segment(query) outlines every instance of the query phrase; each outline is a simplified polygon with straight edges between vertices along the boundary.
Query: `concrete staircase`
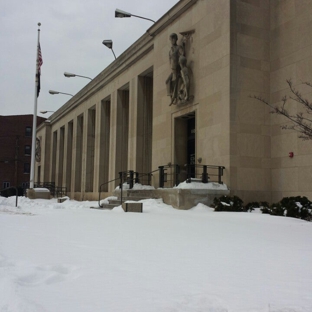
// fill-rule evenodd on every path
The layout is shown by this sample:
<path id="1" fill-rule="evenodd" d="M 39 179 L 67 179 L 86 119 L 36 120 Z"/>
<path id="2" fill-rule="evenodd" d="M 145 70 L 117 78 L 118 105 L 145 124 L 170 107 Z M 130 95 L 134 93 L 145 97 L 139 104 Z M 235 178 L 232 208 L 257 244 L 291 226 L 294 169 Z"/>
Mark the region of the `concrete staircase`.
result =
<path id="1" fill-rule="evenodd" d="M 134 190 L 133 189 L 123 190 L 122 195 L 122 202 L 129 201 L 137 201 L 145 199 L 157 199 L 162 198 L 163 202 L 174 207 L 174 208 L 184 210 L 190 209 L 200 203 L 204 204 L 208 206 L 212 204 L 215 197 L 220 197 L 224 195 L 230 195 L 230 189 L 222 189 L 223 185 L 220 185 L 220 189 L 160 189 Z M 108 204 L 104 204 L 100 207 L 92 207 L 99 209 L 112 209 L 117 206 L 120 206 L 121 204 L 120 190 L 115 190 L 113 194 L 118 199 L 110 200 Z"/>
<path id="2" fill-rule="evenodd" d="M 137 202 L 144 199 L 148 199 L 152 197 L 144 195 L 145 196 L 138 191 L 133 193 L 134 192 L 129 193 L 127 192 L 123 192 L 122 203 L 126 202 L 127 201 L 135 201 Z M 121 205 L 120 191 L 115 191 L 113 195 L 117 197 L 117 199 L 110 199 L 108 200 L 108 204 L 103 203 L 98 209 L 112 209 L 116 207 Z"/>

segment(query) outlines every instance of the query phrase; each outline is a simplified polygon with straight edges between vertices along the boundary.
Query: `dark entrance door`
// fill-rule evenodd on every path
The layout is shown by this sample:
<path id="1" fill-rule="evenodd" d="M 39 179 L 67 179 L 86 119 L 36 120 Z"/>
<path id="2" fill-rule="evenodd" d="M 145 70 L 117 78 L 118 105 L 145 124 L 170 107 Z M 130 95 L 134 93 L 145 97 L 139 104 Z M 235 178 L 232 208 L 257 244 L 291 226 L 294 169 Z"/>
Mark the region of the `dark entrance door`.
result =
<path id="1" fill-rule="evenodd" d="M 175 158 L 174 160 L 176 165 L 178 165 L 180 169 L 179 177 L 179 181 L 184 181 L 188 178 L 195 177 L 195 167 L 196 157 L 195 153 L 196 149 L 196 121 L 195 113 L 194 111 L 185 115 L 175 118 Z"/>
<path id="2" fill-rule="evenodd" d="M 195 117 L 191 117 L 193 118 L 189 118 L 187 124 L 187 151 L 188 167 L 189 165 L 188 172 L 188 177 L 196 178 L 195 177 L 195 162 L 196 164 L 195 155 Z"/>

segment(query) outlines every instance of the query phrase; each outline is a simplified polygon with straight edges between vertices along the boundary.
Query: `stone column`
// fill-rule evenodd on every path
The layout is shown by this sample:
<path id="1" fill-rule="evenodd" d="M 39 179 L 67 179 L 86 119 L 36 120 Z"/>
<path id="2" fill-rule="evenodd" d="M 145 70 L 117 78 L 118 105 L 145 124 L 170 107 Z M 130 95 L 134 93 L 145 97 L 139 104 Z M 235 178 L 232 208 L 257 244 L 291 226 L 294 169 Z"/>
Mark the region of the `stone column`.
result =
<path id="1" fill-rule="evenodd" d="M 130 88 L 129 97 L 129 129 L 128 134 L 129 132 L 128 139 L 128 155 L 127 168 L 131 170 L 136 170 L 137 145 L 138 135 L 139 135 L 137 130 L 138 122 L 138 83 L 137 76 L 130 81 L 130 83 L 129 90 Z"/>
<path id="2" fill-rule="evenodd" d="M 74 173 L 73 178 L 74 188 L 74 192 L 81 192 L 82 172 L 82 164 L 83 142 L 83 127 L 84 121 L 83 114 L 81 114 L 75 119 L 74 128 L 74 167 L 73 169 Z"/>
<path id="3" fill-rule="evenodd" d="M 94 181 L 95 149 L 95 131 L 96 113 L 96 109 L 95 107 L 88 109 L 87 114 L 86 135 L 86 164 L 85 185 L 85 191 L 88 192 L 93 192 L 94 190 L 93 185 L 94 187 Z"/>
<path id="4" fill-rule="evenodd" d="M 117 148 L 117 144 L 121 144 L 118 142 L 117 133 L 117 91 L 113 91 L 111 95 L 111 106 L 110 121 L 111 125 L 110 130 L 110 138 L 109 147 L 110 153 L 109 176 L 109 180 L 111 180 L 115 179 L 118 175 L 117 162 L 116 155 L 118 151 Z M 118 183 L 117 181 L 117 183 L 109 185 L 109 191 L 112 191 Z"/>

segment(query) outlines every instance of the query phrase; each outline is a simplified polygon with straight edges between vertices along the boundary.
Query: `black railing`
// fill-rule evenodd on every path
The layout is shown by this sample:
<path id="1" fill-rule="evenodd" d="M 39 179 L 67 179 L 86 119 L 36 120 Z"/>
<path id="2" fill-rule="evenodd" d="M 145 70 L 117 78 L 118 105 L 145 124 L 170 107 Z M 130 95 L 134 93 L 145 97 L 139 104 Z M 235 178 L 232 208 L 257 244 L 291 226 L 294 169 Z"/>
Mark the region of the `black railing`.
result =
<path id="1" fill-rule="evenodd" d="M 222 178 L 223 174 L 223 170 L 226 168 L 223 166 L 203 165 L 192 165 L 188 164 L 184 166 L 187 168 L 187 178 L 186 182 L 190 183 L 191 182 L 191 178 L 200 178 L 202 183 L 215 182 L 220 183 L 218 184 L 223 184 Z"/>
<path id="2" fill-rule="evenodd" d="M 101 197 L 102 187 L 109 184 L 110 183 L 114 182 L 120 179 L 121 178 L 115 178 L 115 179 L 102 183 L 99 187 L 99 195 L 98 204 L 100 208 L 101 206 L 100 201 Z"/>
<path id="3" fill-rule="evenodd" d="M 169 165 L 160 166 L 155 170 L 149 173 L 139 173 L 132 170 L 125 171 L 119 172 L 119 177 L 109 181 L 105 182 L 99 186 L 99 195 L 98 204 L 101 208 L 100 200 L 103 186 L 107 185 L 118 180 L 119 180 L 119 187 L 121 192 L 120 197 L 120 201 L 122 205 L 122 199 L 123 185 L 125 182 L 129 185 L 129 189 L 133 189 L 134 183 L 139 183 L 143 185 L 151 185 L 151 182 L 153 174 L 158 171 L 159 173 L 159 188 L 163 188 L 165 185 L 165 183 L 169 184 L 168 187 L 176 186 L 180 184 L 181 181 L 186 181 L 187 183 L 191 183 L 193 177 L 203 183 L 214 182 L 218 182 L 219 184 L 223 184 L 222 178 L 223 174 L 224 166 L 202 165 L 193 165 L 187 164 L 182 167 L 178 165 L 168 164 Z"/>
<path id="4" fill-rule="evenodd" d="M 67 188 L 65 187 L 61 187 L 55 186 L 55 182 L 45 182 L 39 183 L 41 182 L 35 182 L 34 185 L 35 188 L 45 188 L 49 189 L 50 193 L 52 197 L 62 197 L 67 195 Z"/>
<path id="5" fill-rule="evenodd" d="M 192 178 L 196 179 L 204 183 L 212 182 L 216 182 L 220 184 L 223 184 L 222 178 L 223 174 L 224 166 L 200 165 L 187 164 L 182 167 L 178 165 L 170 164 L 171 165 L 159 166 L 159 187 L 162 188 L 164 187 L 166 182 L 171 186 L 175 186 L 179 185 L 181 181 L 185 181 L 189 184 L 192 180 Z"/>
<path id="6" fill-rule="evenodd" d="M 155 170 L 151 172 L 147 173 L 142 173 L 136 172 L 132 170 L 130 170 L 122 173 L 124 178 L 123 181 L 124 183 L 125 181 L 129 184 L 129 188 L 132 189 L 134 184 L 138 183 L 144 185 L 151 185 L 153 173 L 158 171 L 159 170 Z"/>
<path id="7" fill-rule="evenodd" d="M 178 165 L 170 164 L 168 165 L 160 166 L 158 167 L 159 175 L 159 187 L 162 188 L 165 186 L 165 183 L 169 183 L 169 185 L 175 186 L 179 184 L 180 182 L 180 166 Z"/>
<path id="8" fill-rule="evenodd" d="M 119 180 L 119 187 L 121 191 L 120 197 L 120 201 L 122 205 L 122 197 L 123 185 L 125 182 L 129 185 L 129 189 L 133 189 L 134 184 L 139 183 L 145 185 L 151 185 L 151 180 L 154 172 L 156 172 L 159 170 L 155 170 L 151 172 L 147 173 L 142 173 L 136 172 L 132 170 L 128 170 L 128 171 L 119 172 L 119 177 L 109 181 L 105 182 L 99 186 L 99 198 L 98 203 L 99 207 L 101 207 L 100 200 L 103 186 L 108 185 L 108 184 L 116 181 Z"/>
<path id="9" fill-rule="evenodd" d="M 65 187 L 55 187 L 55 191 L 53 196 L 58 197 L 62 197 L 67 195 L 67 188 Z"/>

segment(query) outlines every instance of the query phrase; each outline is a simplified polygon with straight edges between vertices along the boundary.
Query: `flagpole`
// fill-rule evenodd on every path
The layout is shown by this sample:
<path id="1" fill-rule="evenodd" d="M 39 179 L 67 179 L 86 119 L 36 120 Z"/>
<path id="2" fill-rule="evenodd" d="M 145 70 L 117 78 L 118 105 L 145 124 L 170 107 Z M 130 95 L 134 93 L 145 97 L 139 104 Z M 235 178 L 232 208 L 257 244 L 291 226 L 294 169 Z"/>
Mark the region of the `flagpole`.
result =
<path id="1" fill-rule="evenodd" d="M 40 28 L 38 28 L 37 50 L 36 61 L 36 75 L 35 86 L 34 107 L 33 119 L 32 138 L 32 144 L 31 157 L 30 184 L 29 186 L 31 189 L 34 188 L 35 165 L 35 158 L 36 138 L 37 118 L 37 104 L 38 90 L 39 70 L 39 52 L 40 32 Z M 38 23 L 38 27 L 40 27 L 42 23 Z"/>

